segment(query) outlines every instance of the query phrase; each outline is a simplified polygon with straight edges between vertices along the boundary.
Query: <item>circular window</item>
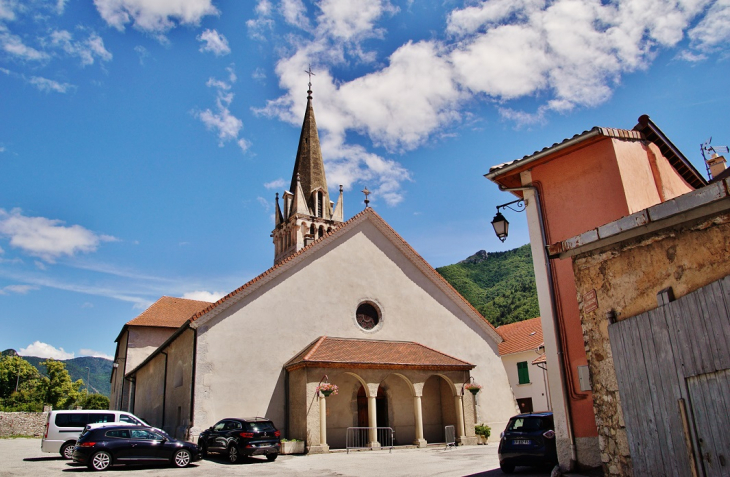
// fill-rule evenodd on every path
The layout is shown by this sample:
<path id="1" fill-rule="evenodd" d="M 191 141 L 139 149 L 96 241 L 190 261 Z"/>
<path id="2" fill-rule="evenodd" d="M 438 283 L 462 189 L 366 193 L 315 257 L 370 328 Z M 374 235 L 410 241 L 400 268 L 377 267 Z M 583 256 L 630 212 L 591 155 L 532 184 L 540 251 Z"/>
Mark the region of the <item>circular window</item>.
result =
<path id="1" fill-rule="evenodd" d="M 380 314 L 378 309 L 371 303 L 363 303 L 358 306 L 356 313 L 356 319 L 359 326 L 365 330 L 372 330 L 380 323 Z"/>

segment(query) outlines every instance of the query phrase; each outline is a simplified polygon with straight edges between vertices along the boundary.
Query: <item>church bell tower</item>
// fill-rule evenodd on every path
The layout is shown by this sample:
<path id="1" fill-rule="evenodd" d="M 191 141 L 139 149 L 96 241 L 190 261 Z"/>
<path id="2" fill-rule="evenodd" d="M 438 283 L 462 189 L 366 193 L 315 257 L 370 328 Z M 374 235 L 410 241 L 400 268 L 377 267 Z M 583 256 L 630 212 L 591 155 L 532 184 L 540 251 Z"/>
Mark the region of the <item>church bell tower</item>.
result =
<path id="1" fill-rule="evenodd" d="M 339 197 L 336 207 L 329 197 L 317 128 L 312 103 L 311 81 L 309 86 L 306 109 L 290 186 L 289 190 L 283 192 L 283 210 L 279 201 L 279 193 L 276 194 L 275 225 L 272 235 L 275 248 L 274 264 L 278 263 L 302 249 L 310 243 L 337 228 L 343 221 L 343 187 L 339 187 Z"/>

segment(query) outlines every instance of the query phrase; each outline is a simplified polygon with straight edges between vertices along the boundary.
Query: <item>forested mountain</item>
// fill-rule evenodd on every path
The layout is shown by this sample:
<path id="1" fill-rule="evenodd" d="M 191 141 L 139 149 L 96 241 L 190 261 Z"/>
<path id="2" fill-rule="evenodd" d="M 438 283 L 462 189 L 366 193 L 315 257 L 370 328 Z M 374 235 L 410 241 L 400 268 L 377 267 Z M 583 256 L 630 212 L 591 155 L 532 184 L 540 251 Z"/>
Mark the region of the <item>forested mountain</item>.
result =
<path id="1" fill-rule="evenodd" d="M 112 367 L 112 361 L 104 358 L 90 357 L 80 357 L 67 360 L 57 360 L 65 363 L 66 369 L 71 377 L 72 381 L 80 379 L 85 383 L 81 389 L 85 389 L 88 377 L 90 385 L 88 390 L 92 393 L 97 392 L 108 397 L 110 394 L 110 379 Z M 29 362 L 40 371 L 41 375 L 46 375 L 46 368 L 39 364 L 47 359 L 43 358 L 28 356 L 22 356 L 22 358 Z M 9 354 L 18 354 L 13 350 L 8 349 L 2 352 L 3 356 Z"/>
<path id="2" fill-rule="evenodd" d="M 526 245 L 509 251 L 488 253 L 482 250 L 458 263 L 435 269 L 489 321 L 495 326 L 530 319 L 539 316 L 539 312 L 530 245 Z"/>

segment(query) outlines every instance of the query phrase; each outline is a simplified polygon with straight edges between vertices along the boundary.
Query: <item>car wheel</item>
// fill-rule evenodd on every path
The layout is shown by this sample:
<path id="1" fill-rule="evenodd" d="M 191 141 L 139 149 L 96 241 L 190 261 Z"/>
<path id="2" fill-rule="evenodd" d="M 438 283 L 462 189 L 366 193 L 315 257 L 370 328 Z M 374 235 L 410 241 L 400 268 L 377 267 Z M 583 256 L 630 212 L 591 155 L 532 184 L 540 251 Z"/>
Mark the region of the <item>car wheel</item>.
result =
<path id="1" fill-rule="evenodd" d="M 180 468 L 187 467 L 191 462 L 191 453 L 186 449 L 179 449 L 174 455 L 173 459 L 173 463 L 176 467 Z"/>
<path id="2" fill-rule="evenodd" d="M 236 463 L 238 462 L 240 457 L 237 446 L 234 444 L 229 446 L 228 451 L 228 457 L 230 462 L 232 463 Z"/>
<path id="3" fill-rule="evenodd" d="M 515 466 L 514 464 L 502 463 L 500 463 L 500 468 L 504 474 L 510 474 L 514 472 Z"/>
<path id="4" fill-rule="evenodd" d="M 107 470 L 111 465 L 112 461 L 112 457 L 108 452 L 104 451 L 100 451 L 92 455 L 89 464 L 89 466 L 92 470 L 101 471 Z"/>
<path id="5" fill-rule="evenodd" d="M 68 443 L 64 443 L 60 449 L 60 453 L 63 458 L 66 459 L 72 459 L 73 457 L 74 450 L 75 446 L 75 442 L 66 442 Z"/>
<path id="6" fill-rule="evenodd" d="M 278 453 L 270 453 L 272 454 L 267 454 L 266 457 L 268 461 L 274 461 L 277 459 L 278 455 Z"/>

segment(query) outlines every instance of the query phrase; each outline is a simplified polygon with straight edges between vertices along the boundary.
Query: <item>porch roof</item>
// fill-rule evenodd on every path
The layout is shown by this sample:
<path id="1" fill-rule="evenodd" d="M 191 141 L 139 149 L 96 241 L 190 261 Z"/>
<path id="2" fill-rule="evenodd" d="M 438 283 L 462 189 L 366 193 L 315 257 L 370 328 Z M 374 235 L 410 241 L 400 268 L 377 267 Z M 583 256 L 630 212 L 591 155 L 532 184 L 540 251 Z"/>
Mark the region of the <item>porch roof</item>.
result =
<path id="1" fill-rule="evenodd" d="M 338 338 L 322 336 L 306 347 L 283 366 L 289 371 L 304 367 L 340 368 L 393 369 L 444 370 L 471 370 L 476 366 L 415 342 L 373 340 Z"/>

